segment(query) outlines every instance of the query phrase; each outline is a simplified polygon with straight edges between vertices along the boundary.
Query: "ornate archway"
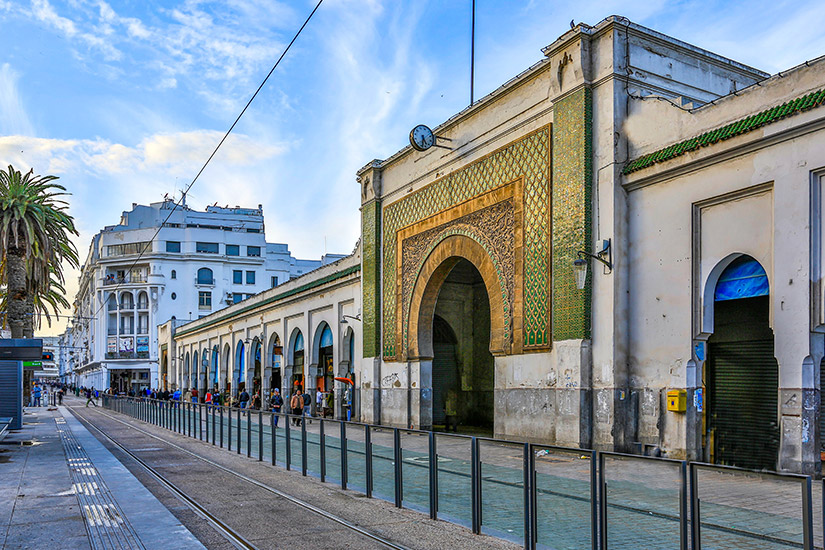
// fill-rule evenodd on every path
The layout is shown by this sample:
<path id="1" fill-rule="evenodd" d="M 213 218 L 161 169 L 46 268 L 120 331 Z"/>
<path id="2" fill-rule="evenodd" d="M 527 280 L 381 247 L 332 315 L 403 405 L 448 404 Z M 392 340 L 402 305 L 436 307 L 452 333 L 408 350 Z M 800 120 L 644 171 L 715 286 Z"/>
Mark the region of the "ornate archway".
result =
<path id="1" fill-rule="evenodd" d="M 489 255 L 479 243 L 465 235 L 451 235 L 440 242 L 427 257 L 420 270 L 411 296 L 407 327 L 403 334 L 408 344 L 404 346 L 405 360 L 433 359 L 433 322 L 436 304 L 442 286 L 452 270 L 462 259 L 471 263 L 481 276 L 487 291 L 491 315 L 490 322 L 490 352 L 494 355 L 503 355 L 510 352 L 512 333 L 512 315 L 508 301 L 507 290 L 502 288 L 497 271 Z"/>

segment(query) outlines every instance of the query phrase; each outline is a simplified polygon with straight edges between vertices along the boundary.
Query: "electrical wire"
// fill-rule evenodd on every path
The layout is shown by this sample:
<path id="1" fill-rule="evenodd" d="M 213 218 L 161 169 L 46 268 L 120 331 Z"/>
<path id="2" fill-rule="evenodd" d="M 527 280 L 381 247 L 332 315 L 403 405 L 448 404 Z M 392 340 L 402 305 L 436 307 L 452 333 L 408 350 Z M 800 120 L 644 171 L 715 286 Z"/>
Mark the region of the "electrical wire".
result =
<path id="1" fill-rule="evenodd" d="M 281 54 L 266 76 L 249 99 L 241 111 L 192 180 L 183 191 L 180 199 L 174 203 L 168 215 L 158 227 L 146 246 L 142 249 L 129 267 L 128 271 L 134 268 L 171 217 L 177 208 L 181 206 L 187 194 L 194 185 L 238 123 L 292 46 L 323 2 L 323 0 L 319 0 L 311 12 Z M 105 300 L 90 317 L 95 319 L 106 304 Z M 117 283 L 109 288 L 115 293 L 122 283 Z"/>

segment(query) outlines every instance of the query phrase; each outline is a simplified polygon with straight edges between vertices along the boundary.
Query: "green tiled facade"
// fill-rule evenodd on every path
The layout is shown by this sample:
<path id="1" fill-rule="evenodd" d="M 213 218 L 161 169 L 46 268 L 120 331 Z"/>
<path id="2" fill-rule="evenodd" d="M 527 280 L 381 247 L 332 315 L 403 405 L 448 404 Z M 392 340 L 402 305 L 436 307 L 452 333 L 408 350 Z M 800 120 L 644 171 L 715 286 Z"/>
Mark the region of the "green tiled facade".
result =
<path id="1" fill-rule="evenodd" d="M 380 239 L 380 223 L 381 203 L 376 199 L 362 206 L 362 311 L 363 333 L 363 357 L 377 357 L 380 353 L 380 329 L 379 325 L 380 309 L 379 297 L 380 293 L 379 263 Z"/>
<path id="2" fill-rule="evenodd" d="M 521 177 L 524 183 L 524 265 L 523 328 L 525 349 L 541 349 L 549 346 L 549 280 L 549 210 L 550 176 L 549 172 L 550 138 L 550 127 L 544 127 L 532 133 L 386 207 L 382 219 L 383 242 L 382 259 L 383 301 L 383 357 L 394 360 L 399 354 L 396 345 L 396 268 L 396 233 L 402 228 Z M 365 306 L 369 288 L 365 282 L 364 291 Z M 365 224 L 364 243 L 368 241 Z M 365 281 L 367 268 L 365 252 Z"/>
<path id="3" fill-rule="evenodd" d="M 552 237 L 553 243 L 553 339 L 557 341 L 571 339 L 590 339 L 591 282 L 593 273 L 588 274 L 587 285 L 583 291 L 576 287 L 573 266 L 577 249 L 591 252 L 592 172 L 592 106 L 591 90 L 585 86 L 554 104 L 553 145 Z"/>

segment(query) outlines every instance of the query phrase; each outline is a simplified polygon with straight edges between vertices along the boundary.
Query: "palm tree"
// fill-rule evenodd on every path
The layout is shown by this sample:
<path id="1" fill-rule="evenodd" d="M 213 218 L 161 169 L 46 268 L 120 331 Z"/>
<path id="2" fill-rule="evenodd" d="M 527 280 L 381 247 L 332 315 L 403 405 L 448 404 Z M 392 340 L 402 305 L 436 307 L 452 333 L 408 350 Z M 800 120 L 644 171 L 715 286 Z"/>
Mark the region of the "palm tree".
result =
<path id="1" fill-rule="evenodd" d="M 70 239 L 70 235 L 78 235 L 73 219 L 67 212 L 68 203 L 58 197 L 67 195 L 65 187 L 51 182 L 59 178 L 52 176 L 38 176 L 31 170 L 24 176 L 10 165 L 7 171 L 0 171 L 0 244 L 3 254 L 3 265 L 2 280 L 6 288 L 5 310 L 7 323 L 14 338 L 33 337 L 35 314 L 39 303 L 41 313 L 47 304 L 59 305 L 50 294 L 54 274 L 58 287 L 62 289 L 64 260 L 74 267 L 79 265 L 77 251 Z"/>

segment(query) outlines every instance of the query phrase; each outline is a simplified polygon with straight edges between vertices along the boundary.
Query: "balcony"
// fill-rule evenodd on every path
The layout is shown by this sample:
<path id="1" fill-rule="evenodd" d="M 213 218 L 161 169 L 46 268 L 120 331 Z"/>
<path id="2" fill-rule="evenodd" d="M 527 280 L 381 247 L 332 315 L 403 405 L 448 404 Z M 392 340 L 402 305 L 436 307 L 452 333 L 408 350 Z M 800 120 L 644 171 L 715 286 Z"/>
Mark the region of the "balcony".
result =
<path id="1" fill-rule="evenodd" d="M 145 274 L 140 274 L 128 275 L 123 277 L 119 277 L 109 274 L 103 281 L 103 286 L 108 286 L 128 284 L 144 284 L 148 282 L 148 276 Z"/>
<path id="2" fill-rule="evenodd" d="M 141 352 L 107 352 L 105 356 L 107 360 L 126 359 L 149 359 L 149 351 L 143 351 Z"/>

